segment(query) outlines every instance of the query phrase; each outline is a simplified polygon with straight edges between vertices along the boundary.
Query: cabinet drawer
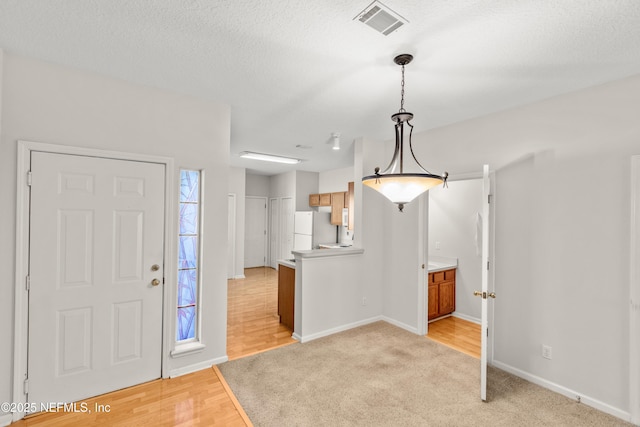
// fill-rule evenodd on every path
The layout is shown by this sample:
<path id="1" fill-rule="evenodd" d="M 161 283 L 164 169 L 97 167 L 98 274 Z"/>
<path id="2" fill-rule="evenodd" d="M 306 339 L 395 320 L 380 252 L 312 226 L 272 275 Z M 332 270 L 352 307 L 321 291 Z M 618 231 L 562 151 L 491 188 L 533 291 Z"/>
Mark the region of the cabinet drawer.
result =
<path id="1" fill-rule="evenodd" d="M 445 280 L 445 273 L 444 271 L 440 271 L 438 272 L 432 273 L 433 277 L 433 283 L 437 283 L 441 282 Z"/>
<path id="2" fill-rule="evenodd" d="M 444 271 L 444 280 L 451 280 L 455 279 L 455 270 L 453 269 L 449 270 Z"/>

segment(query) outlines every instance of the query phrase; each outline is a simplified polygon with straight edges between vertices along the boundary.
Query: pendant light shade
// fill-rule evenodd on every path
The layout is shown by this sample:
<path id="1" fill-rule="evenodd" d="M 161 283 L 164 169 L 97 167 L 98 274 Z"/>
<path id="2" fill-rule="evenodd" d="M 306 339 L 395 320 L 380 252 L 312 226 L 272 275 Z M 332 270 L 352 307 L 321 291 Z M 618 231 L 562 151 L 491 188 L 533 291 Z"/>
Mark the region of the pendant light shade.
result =
<path id="1" fill-rule="evenodd" d="M 403 205 L 409 203 L 423 193 L 431 188 L 443 183 L 443 177 L 435 175 L 405 173 L 401 174 L 374 175 L 363 178 L 363 184 L 379 192 L 386 197 L 392 202 L 402 206 L 399 210 L 402 210 Z"/>
<path id="2" fill-rule="evenodd" d="M 392 119 L 395 123 L 395 150 L 389 166 L 381 173 L 379 167 L 375 168 L 374 174 L 362 178 L 363 185 L 370 187 L 382 194 L 394 203 L 398 204 L 399 210 L 403 211 L 404 205 L 411 202 L 417 197 L 434 186 L 441 184 L 445 185 L 449 174 L 445 172 L 441 175 L 432 174 L 423 167 L 417 159 L 413 151 L 411 138 L 413 127 L 410 122 L 414 115 L 404 109 L 404 71 L 405 65 L 411 62 L 414 56 L 407 54 L 395 56 L 394 62 L 402 67 L 401 103 L 399 112 L 392 115 Z M 409 150 L 413 159 L 419 170 L 419 173 L 404 173 L 404 138 L 405 122 L 409 129 Z"/>

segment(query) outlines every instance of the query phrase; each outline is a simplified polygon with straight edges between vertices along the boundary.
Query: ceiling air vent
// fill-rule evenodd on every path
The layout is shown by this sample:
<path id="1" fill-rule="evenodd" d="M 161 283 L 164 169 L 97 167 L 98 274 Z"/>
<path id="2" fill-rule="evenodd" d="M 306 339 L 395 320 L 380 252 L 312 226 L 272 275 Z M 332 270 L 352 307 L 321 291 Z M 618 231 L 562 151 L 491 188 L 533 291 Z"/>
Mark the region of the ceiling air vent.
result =
<path id="1" fill-rule="evenodd" d="M 386 36 L 398 29 L 403 25 L 408 23 L 408 21 L 400 15 L 378 1 L 374 1 L 354 18 L 367 25 Z"/>

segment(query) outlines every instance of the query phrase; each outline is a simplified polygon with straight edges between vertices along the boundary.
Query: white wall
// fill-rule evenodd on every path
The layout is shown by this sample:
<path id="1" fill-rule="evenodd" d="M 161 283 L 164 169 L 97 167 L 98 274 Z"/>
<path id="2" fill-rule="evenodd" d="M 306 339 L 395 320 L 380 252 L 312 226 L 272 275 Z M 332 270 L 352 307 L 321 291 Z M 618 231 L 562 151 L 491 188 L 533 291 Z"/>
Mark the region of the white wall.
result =
<path id="1" fill-rule="evenodd" d="M 175 168 L 205 169 L 206 183 L 203 202 L 205 207 L 203 249 L 207 262 L 203 264 L 202 316 L 204 351 L 169 361 L 171 371 L 226 357 L 226 254 L 228 171 L 230 115 L 228 107 L 198 99 L 152 88 L 140 86 L 82 71 L 58 66 L 5 53 L 3 58 L 1 87 L 2 105 L 0 144 L 0 201 L 0 289 L 3 296 L 0 300 L 0 379 L 0 401 L 12 402 L 11 390 L 14 319 L 13 305 L 14 295 L 16 184 L 16 144 L 18 139 L 100 149 L 149 154 L 175 158 Z M 175 293 L 177 288 L 175 283 L 169 283 Z M 168 326 L 176 320 L 166 318 Z M 175 195 L 177 207 L 178 191 Z"/>
<path id="2" fill-rule="evenodd" d="M 482 283 L 482 231 L 477 229 L 477 214 L 482 214 L 483 201 L 482 196 L 482 179 L 472 179 L 471 180 L 449 181 L 447 189 L 439 186 L 429 190 L 428 231 L 428 250 L 429 256 L 439 256 L 459 259 L 456 274 L 456 314 L 468 320 L 479 322 L 481 315 L 478 299 L 473 294 L 474 290 L 480 290 Z M 439 249 L 435 243 L 439 241 Z"/>
<path id="3" fill-rule="evenodd" d="M 295 199 L 296 193 L 296 171 L 292 171 L 281 174 L 270 176 L 269 197 L 279 198 L 277 197 L 290 197 Z"/>
<path id="4" fill-rule="evenodd" d="M 541 379 L 548 387 L 555 384 L 582 396 L 582 401 L 624 417 L 629 412 L 629 302 L 630 156 L 640 153 L 640 75 L 626 79 L 415 135 L 414 144 L 418 159 L 428 159 L 427 167 L 436 171 L 447 169 L 452 175 L 480 170 L 481 164 L 488 163 L 496 171 L 495 190 L 495 293 L 495 360 L 498 365 Z M 553 346 L 553 360 L 541 358 L 541 344 Z"/>
<path id="5" fill-rule="evenodd" d="M 245 180 L 246 172 L 244 168 L 229 167 L 229 193 L 236 194 L 235 243 L 235 266 L 233 278 L 244 278 L 244 258 L 245 236 L 245 207 L 246 185 Z"/>
<path id="6" fill-rule="evenodd" d="M 247 173 L 246 176 L 246 196 L 269 197 L 270 177 L 265 175 L 258 175 Z"/>
<path id="7" fill-rule="evenodd" d="M 318 181 L 319 177 L 317 172 L 296 171 L 296 211 L 310 211 L 314 209 L 309 206 L 309 194 L 313 194 L 318 193 Z"/>
<path id="8" fill-rule="evenodd" d="M 325 171 L 319 173 L 318 193 L 324 193 L 339 192 L 348 190 L 348 182 L 355 181 L 354 167 L 345 167 L 347 168 L 342 168 Z"/>

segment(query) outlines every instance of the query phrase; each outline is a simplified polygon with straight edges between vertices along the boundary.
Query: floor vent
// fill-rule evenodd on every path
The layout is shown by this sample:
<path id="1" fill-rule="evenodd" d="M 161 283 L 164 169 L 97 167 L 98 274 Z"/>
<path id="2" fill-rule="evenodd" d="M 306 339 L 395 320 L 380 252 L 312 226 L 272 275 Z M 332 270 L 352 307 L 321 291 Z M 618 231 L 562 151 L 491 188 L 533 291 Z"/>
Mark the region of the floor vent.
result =
<path id="1" fill-rule="evenodd" d="M 354 18 L 386 36 L 408 23 L 406 19 L 380 2 L 376 0 L 368 6 Z"/>

